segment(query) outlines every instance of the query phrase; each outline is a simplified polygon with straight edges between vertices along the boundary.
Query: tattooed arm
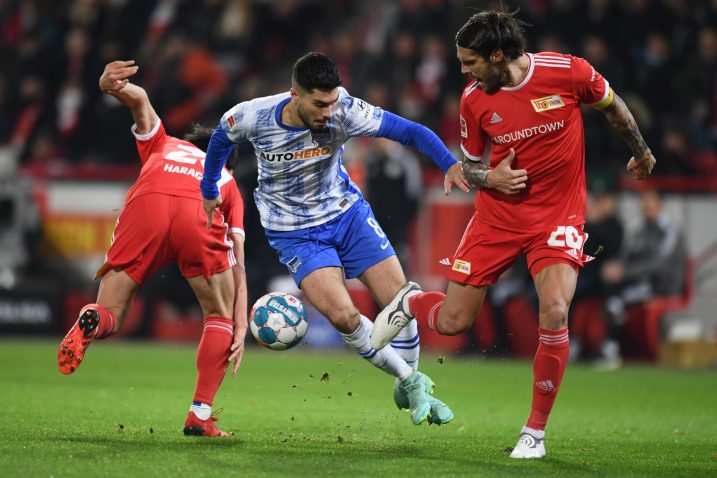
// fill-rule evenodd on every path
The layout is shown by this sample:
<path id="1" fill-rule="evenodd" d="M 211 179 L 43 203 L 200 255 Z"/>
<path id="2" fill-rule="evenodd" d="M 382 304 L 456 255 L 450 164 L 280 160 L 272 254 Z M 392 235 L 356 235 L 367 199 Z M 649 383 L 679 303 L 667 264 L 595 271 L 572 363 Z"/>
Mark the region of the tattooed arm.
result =
<path id="1" fill-rule="evenodd" d="M 464 157 L 462 165 L 464 177 L 473 187 L 480 188 L 485 188 L 489 186 L 487 181 L 489 170 L 485 164 L 481 162 L 472 161 Z"/>
<path id="2" fill-rule="evenodd" d="M 617 131 L 625 141 L 632 152 L 633 156 L 628 162 L 627 169 L 637 179 L 644 179 L 648 177 L 652 171 L 656 161 L 641 134 L 633 116 L 621 98 L 616 94 L 614 94 L 614 99 L 607 107 L 602 110 L 608 121 Z"/>
<path id="3" fill-rule="evenodd" d="M 521 190 L 526 188 L 528 178 L 526 169 L 512 169 L 511 165 L 515 157 L 515 151 L 511 148 L 508 154 L 492 170 L 482 162 L 471 161 L 469 158 L 464 158 L 463 165 L 463 170 L 465 178 L 472 186 L 480 188 L 487 188 L 494 189 L 502 193 L 511 195 L 519 193 Z"/>

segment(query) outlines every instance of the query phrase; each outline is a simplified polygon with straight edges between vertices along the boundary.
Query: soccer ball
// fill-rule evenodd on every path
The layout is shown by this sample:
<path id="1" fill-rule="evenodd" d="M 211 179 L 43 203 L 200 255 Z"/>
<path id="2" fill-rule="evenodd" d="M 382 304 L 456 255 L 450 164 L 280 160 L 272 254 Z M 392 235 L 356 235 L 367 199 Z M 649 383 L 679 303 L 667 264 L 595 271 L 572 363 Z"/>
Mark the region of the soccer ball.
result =
<path id="1" fill-rule="evenodd" d="M 300 300 L 294 296 L 287 293 L 272 292 L 263 296 L 255 302 L 250 313 L 250 319 L 249 323 L 252 334 L 259 344 L 270 349 L 279 351 L 288 349 L 300 343 L 307 331 L 308 325 L 304 306 Z"/>

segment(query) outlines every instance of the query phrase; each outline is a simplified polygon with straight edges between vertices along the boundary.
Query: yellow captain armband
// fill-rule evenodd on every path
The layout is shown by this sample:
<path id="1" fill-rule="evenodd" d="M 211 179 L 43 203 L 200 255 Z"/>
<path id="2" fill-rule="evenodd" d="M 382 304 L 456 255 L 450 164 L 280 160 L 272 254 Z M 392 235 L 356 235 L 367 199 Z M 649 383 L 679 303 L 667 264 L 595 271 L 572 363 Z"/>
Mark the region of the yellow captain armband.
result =
<path id="1" fill-rule="evenodd" d="M 614 94 L 612 88 L 609 88 L 607 95 L 601 100 L 591 106 L 595 109 L 600 111 L 605 109 L 613 102 L 614 98 Z"/>

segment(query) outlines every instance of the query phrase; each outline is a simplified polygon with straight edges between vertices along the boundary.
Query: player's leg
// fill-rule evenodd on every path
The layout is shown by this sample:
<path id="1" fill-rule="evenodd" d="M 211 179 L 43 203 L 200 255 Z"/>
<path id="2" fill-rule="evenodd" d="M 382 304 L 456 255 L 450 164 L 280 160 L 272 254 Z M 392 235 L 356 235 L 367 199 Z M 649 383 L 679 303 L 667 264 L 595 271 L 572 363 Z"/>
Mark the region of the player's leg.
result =
<path id="1" fill-rule="evenodd" d="M 357 277 L 368 289 L 381 308 L 386 307 L 406 283 L 406 278 L 396 255 L 391 255 L 371 265 Z M 390 344 L 398 354 L 402 358 L 415 370 L 417 370 L 420 350 L 420 339 L 418 334 L 417 323 L 413 322 L 406 325 Z"/>
<path id="2" fill-rule="evenodd" d="M 58 350 L 58 369 L 65 374 L 71 374 L 78 368 L 84 358 L 86 350 L 94 339 L 103 339 L 114 334 L 121 328 L 131 301 L 139 286 L 136 282 L 123 271 L 118 269 L 113 269 L 106 272 L 101 279 L 98 295 L 96 303 L 88 304 L 82 308 L 77 321 L 63 339 Z"/>
<path id="3" fill-rule="evenodd" d="M 382 307 L 386 306 L 396 295 L 406 282 L 403 271 L 397 257 L 393 255 L 384 259 L 377 263 L 372 265 L 362 273 L 358 277 L 367 287 L 374 297 Z M 417 372 L 418 366 L 420 344 L 416 321 L 410 321 L 390 343 L 390 347 Z M 446 404 L 432 396 L 433 390 L 433 381 L 426 377 L 422 379 L 425 395 L 421 394 L 413 398 L 414 403 L 427 399 L 430 406 L 429 423 L 441 425 L 450 422 L 454 416 L 453 412 Z M 394 400 L 399 409 L 410 409 L 412 400 L 402 382 L 396 378 L 394 385 Z M 424 374 L 417 373 L 416 378 Z"/>
<path id="4" fill-rule="evenodd" d="M 578 266 L 572 262 L 543 259 L 544 264 L 552 262 L 533 276 L 539 300 L 539 344 L 534 361 L 533 396 L 531 412 L 526 424 L 523 428 L 518 443 L 511 454 L 511 458 L 542 458 L 546 453 L 544 444 L 545 428 L 559 389 L 569 358 L 569 341 L 567 321 L 569 307 L 574 294 L 578 275 L 577 270 Z M 532 269 L 540 268 L 540 261 Z"/>
<path id="5" fill-rule="evenodd" d="M 184 427 L 184 433 L 188 435 L 213 436 L 229 436 L 215 426 L 212 414 L 212 405 L 229 364 L 230 348 L 233 340 L 234 324 L 233 320 L 234 284 L 231 268 L 236 262 L 226 235 L 226 227 L 220 214 L 215 214 L 209 231 L 205 230 L 206 215 L 200 201 L 188 198 L 173 198 L 170 207 L 173 219 L 170 237 L 171 248 L 175 253 L 180 270 L 192 288 L 200 304 L 204 317 L 203 332 L 196 354 L 197 379 L 192 403 Z"/>
<path id="6" fill-rule="evenodd" d="M 145 194 L 134 199 L 121 213 L 112 237 L 112 243 L 107 253 L 106 261 L 96 274 L 95 279 L 101 278 L 97 303 L 87 305 L 81 310 L 78 321 L 63 340 L 58 351 L 58 364 L 61 372 L 67 374 L 72 373 L 83 359 L 86 348 L 94 338 L 104 338 L 119 330 L 124 319 L 132 298 L 140 285 L 153 273 L 167 262 L 165 246 L 169 220 L 168 214 L 157 213 L 150 221 L 146 216 L 146 211 L 165 211 L 169 204 L 169 197 L 161 194 Z"/>
<path id="7" fill-rule="evenodd" d="M 362 200 L 356 203 L 343 215 L 330 233 L 338 238 L 335 243 L 347 278 L 359 278 L 367 287 L 377 301 L 384 307 L 406 283 L 405 276 L 390 242 L 376 220 L 368 203 Z M 394 400 L 399 408 L 404 407 L 410 410 L 413 423 L 419 424 L 427 415 L 430 423 L 445 424 L 453 418 L 453 413 L 446 405 L 431 396 L 434 385 L 432 380 L 417 370 L 420 347 L 417 327 L 409 327 L 401 337 L 394 337 L 395 343 L 390 347 L 375 349 L 370 346 L 370 337 L 373 324 L 367 320 L 362 330 L 368 332 L 369 342 L 368 346 L 371 353 L 396 355 L 412 368 L 412 374 L 407 378 L 397 377 L 394 383 Z"/>
<path id="8" fill-rule="evenodd" d="M 481 223 L 474 218 L 469 223 L 453 260 L 452 266 L 448 275 L 449 283 L 447 295 L 440 292 L 424 292 L 408 283 L 377 316 L 372 337 L 372 345 L 377 348 L 386 345 L 407 324 L 415 318 L 417 322 L 444 335 L 455 335 L 469 330 L 484 301 L 488 285 L 495 283 L 500 276 L 513 262 L 519 253 L 521 244 L 520 236 L 496 229 Z"/>
<path id="9" fill-rule="evenodd" d="M 377 351 L 371 347 L 369 338 L 373 325 L 369 319 L 361 315 L 353 303 L 345 286 L 343 270 L 336 267 L 324 267 L 308 274 L 301 282 L 301 289 L 306 297 L 318 311 L 326 317 L 341 334 L 345 343 L 374 366 L 395 377 L 408 386 L 411 390 L 416 389 L 416 394 L 422 394 L 418 390 L 423 389 L 425 380 L 418 375 L 392 348 L 388 347 Z M 430 411 L 430 405 L 426 396 L 420 403 L 411 403 L 411 411 L 413 424 L 419 424 L 428 418 Z"/>
<path id="10" fill-rule="evenodd" d="M 214 423 L 212 415 L 212 405 L 223 380 L 229 363 L 228 359 L 233 338 L 232 308 L 234 292 L 232 271 L 228 269 L 205 280 L 203 275 L 187 278 L 199 301 L 204 315 L 204 324 L 203 331 L 196 355 L 197 379 L 192 404 L 184 428 L 184 433 L 188 435 L 211 436 L 228 436 L 229 434 L 218 429 Z"/>

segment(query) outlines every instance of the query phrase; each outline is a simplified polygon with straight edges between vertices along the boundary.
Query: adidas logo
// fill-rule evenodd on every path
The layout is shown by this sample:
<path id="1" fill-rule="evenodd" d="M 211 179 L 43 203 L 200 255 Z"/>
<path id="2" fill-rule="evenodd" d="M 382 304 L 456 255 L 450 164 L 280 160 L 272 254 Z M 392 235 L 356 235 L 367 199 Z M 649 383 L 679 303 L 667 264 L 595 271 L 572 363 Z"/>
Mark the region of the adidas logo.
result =
<path id="1" fill-rule="evenodd" d="M 495 112 L 491 115 L 490 124 L 495 124 L 501 122 L 502 122 L 503 119 Z"/>
<path id="2" fill-rule="evenodd" d="M 540 381 L 536 382 L 536 386 L 540 389 L 546 392 L 551 392 L 555 388 L 551 380 L 546 380 L 544 381 Z"/>

